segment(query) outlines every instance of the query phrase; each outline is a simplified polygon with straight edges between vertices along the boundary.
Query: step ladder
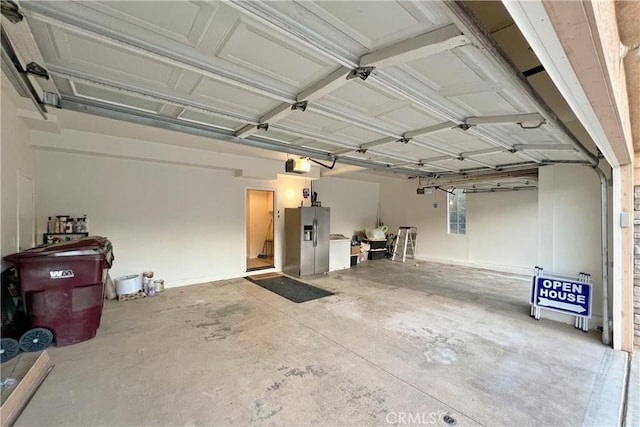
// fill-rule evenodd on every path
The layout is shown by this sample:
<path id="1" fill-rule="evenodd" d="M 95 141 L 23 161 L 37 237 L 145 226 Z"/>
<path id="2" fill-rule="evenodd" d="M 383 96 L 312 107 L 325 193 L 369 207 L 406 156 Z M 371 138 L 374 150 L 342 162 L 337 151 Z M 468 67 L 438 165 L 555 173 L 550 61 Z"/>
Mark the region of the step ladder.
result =
<path id="1" fill-rule="evenodd" d="M 400 226 L 398 231 L 393 250 L 392 260 L 396 260 L 396 256 L 400 257 L 400 250 L 402 254 L 402 262 L 406 261 L 407 254 L 409 254 L 413 260 L 415 257 L 415 247 L 417 240 L 417 227 L 411 226 Z"/>

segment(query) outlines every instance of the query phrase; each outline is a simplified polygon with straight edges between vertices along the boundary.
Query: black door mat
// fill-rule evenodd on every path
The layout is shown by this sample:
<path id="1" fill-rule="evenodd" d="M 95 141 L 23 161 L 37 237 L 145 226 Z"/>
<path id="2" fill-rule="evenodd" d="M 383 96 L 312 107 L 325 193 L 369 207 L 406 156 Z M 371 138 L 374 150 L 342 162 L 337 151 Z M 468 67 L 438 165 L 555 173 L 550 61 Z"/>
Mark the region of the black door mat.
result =
<path id="1" fill-rule="evenodd" d="M 304 283 L 286 276 L 280 275 L 276 276 L 262 278 L 249 276 L 244 278 L 250 281 L 291 301 L 296 303 L 300 303 L 333 295 L 334 293 Z"/>

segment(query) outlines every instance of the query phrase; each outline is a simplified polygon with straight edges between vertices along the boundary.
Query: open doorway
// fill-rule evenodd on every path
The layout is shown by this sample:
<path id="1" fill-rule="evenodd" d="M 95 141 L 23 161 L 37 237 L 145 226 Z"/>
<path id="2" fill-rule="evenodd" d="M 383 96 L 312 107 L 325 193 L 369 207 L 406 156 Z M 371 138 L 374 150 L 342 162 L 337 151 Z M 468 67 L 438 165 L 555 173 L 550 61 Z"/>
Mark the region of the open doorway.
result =
<path id="1" fill-rule="evenodd" d="M 246 195 L 246 272 L 274 268 L 274 214 L 274 191 L 270 190 L 247 190 Z"/>

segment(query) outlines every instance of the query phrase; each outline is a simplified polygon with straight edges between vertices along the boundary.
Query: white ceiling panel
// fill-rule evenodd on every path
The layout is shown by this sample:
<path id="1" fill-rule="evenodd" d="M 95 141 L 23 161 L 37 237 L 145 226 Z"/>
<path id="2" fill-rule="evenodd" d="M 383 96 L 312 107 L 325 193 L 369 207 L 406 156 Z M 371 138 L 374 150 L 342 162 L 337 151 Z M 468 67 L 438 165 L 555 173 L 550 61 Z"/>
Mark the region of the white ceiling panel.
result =
<path id="1" fill-rule="evenodd" d="M 304 142 L 308 140 L 297 136 L 278 131 L 271 128 L 267 130 L 259 130 L 254 134 L 257 136 L 276 140 L 286 142 L 288 142 L 296 145 L 300 145 Z"/>
<path id="2" fill-rule="evenodd" d="M 374 132 L 355 126 L 350 126 L 340 130 L 340 136 L 344 135 L 348 138 L 359 142 L 364 143 L 378 140 L 386 136 L 382 134 Z M 337 135 L 334 135 L 334 139 Z"/>
<path id="3" fill-rule="evenodd" d="M 361 81 L 354 80 L 336 90 L 327 96 L 327 100 L 336 102 L 351 109 L 365 113 L 375 115 L 387 105 L 397 100 L 397 99 L 382 91 L 377 88 L 372 87 Z"/>
<path id="4" fill-rule="evenodd" d="M 523 111 L 519 111 L 511 104 L 499 93 L 484 92 L 486 93 L 471 93 L 454 97 L 450 97 L 451 100 L 464 108 L 474 116 L 480 116 L 503 115 L 523 113 Z"/>
<path id="5" fill-rule="evenodd" d="M 449 21 L 439 9 L 429 9 L 417 7 L 410 2 L 382 1 L 375 2 L 371 1 L 304 1 L 298 3 L 328 23 L 346 34 L 368 50 L 374 50 L 397 41 L 431 31 Z"/>
<path id="6" fill-rule="evenodd" d="M 138 98 L 121 93 L 108 90 L 101 88 L 78 83 L 71 82 L 71 87 L 75 95 L 89 99 L 96 100 L 100 100 L 117 105 L 128 106 L 139 110 L 158 113 L 163 105 L 162 103 L 147 100 Z"/>
<path id="7" fill-rule="evenodd" d="M 451 86 L 475 83 L 482 83 L 484 80 L 462 61 L 455 53 L 455 49 L 452 51 L 446 51 L 424 58 L 409 62 L 404 66 L 417 74 L 423 76 L 426 81 L 431 83 L 430 86 L 435 90 Z"/>
<path id="8" fill-rule="evenodd" d="M 496 147 L 492 145 L 484 140 L 460 130 L 453 129 L 451 130 L 439 133 L 415 138 L 416 143 L 420 143 L 452 152 L 460 153 L 485 149 Z"/>
<path id="9" fill-rule="evenodd" d="M 518 163 L 523 161 L 523 159 L 512 153 L 506 152 L 494 154 L 490 156 L 475 156 L 471 158 L 481 161 L 486 161 L 492 164 L 497 165 L 504 165 L 509 164 Z"/>
<path id="10" fill-rule="evenodd" d="M 177 78 L 179 71 L 167 64 L 137 55 L 96 40 L 85 38 L 77 34 L 52 27 L 49 32 L 52 36 L 53 52 L 49 51 L 44 57 L 49 63 L 69 66 L 81 71 L 89 71 L 118 79 L 134 79 L 139 82 L 149 83 L 155 85 L 170 86 L 170 80 Z"/>
<path id="11" fill-rule="evenodd" d="M 313 132 L 327 134 L 331 134 L 349 126 L 348 123 L 317 113 L 310 111 L 306 111 L 302 114 L 298 114 L 292 115 L 279 122 L 284 125 L 291 126 L 304 129 L 308 129 Z"/>
<path id="12" fill-rule="evenodd" d="M 424 146 L 416 144 L 412 141 L 406 144 L 402 143 L 393 143 L 371 149 L 370 151 L 389 154 L 391 152 L 400 154 L 413 159 L 418 163 L 419 160 L 443 155 L 441 153 L 431 150 Z"/>
<path id="13" fill-rule="evenodd" d="M 280 104 L 280 102 L 236 87 L 227 85 L 207 78 L 201 78 L 194 87 L 190 94 L 193 98 L 202 102 L 209 102 L 213 107 L 227 109 L 229 112 L 250 114 L 258 118 L 265 112 Z"/>
<path id="14" fill-rule="evenodd" d="M 142 1 L 95 1 L 84 3 L 84 6 L 133 26 L 152 32 L 163 37 L 169 38 L 193 47 L 197 47 L 204 33 L 220 6 L 219 4 L 213 3 L 186 1 L 181 2 L 169 1 L 156 2 L 153 6 L 153 13 L 149 13 L 149 3 Z"/>
<path id="15" fill-rule="evenodd" d="M 317 80 L 331 71 L 335 65 L 310 54 L 300 47 L 262 29 L 258 24 L 239 18 L 230 29 L 227 36 L 218 49 L 217 56 L 230 62 L 258 73 L 284 82 L 301 90 L 307 85 Z"/>
<path id="16" fill-rule="evenodd" d="M 401 107 L 377 116 L 382 120 L 404 130 L 414 130 L 433 125 L 442 122 L 436 119 L 412 105 L 404 103 Z"/>
<path id="17" fill-rule="evenodd" d="M 308 141 L 302 144 L 297 144 L 304 147 L 329 152 L 331 152 L 341 148 L 341 147 L 334 144 L 326 143 L 328 142 L 316 141 Z"/>

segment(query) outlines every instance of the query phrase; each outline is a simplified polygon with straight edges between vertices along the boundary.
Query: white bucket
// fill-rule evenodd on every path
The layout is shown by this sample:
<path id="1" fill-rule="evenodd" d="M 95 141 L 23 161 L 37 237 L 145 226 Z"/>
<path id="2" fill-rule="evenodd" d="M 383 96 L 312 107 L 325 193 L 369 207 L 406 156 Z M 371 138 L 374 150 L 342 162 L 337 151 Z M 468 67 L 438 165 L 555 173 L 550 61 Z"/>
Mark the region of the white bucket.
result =
<path id="1" fill-rule="evenodd" d="M 142 283 L 141 276 L 136 274 L 137 275 L 130 275 L 121 277 L 114 280 L 116 287 L 116 291 L 118 295 L 130 294 L 139 292 L 142 288 Z"/>

